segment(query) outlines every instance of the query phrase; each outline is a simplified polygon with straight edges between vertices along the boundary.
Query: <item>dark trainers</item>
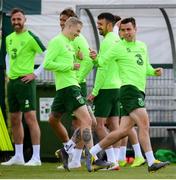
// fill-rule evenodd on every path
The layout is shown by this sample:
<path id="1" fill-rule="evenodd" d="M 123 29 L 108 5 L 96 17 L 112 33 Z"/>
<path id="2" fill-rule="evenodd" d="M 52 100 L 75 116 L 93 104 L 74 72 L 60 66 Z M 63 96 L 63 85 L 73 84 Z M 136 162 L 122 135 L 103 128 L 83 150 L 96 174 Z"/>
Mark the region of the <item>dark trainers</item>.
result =
<path id="1" fill-rule="evenodd" d="M 149 167 L 148 168 L 149 173 L 150 172 L 154 172 L 160 169 L 161 168 L 162 168 L 170 164 L 168 161 L 164 162 L 158 161 L 160 160 L 155 160 L 153 164 Z"/>
<path id="2" fill-rule="evenodd" d="M 97 171 L 101 169 L 107 168 L 107 169 L 111 167 L 113 163 L 111 162 L 104 161 L 99 159 L 97 159 L 97 160 L 93 162 L 93 171 Z"/>
<path id="3" fill-rule="evenodd" d="M 89 172 L 93 171 L 93 166 L 94 158 L 89 151 L 88 148 L 85 147 L 85 155 L 86 167 Z"/>
<path id="4" fill-rule="evenodd" d="M 63 164 L 64 169 L 68 170 L 69 172 L 68 163 L 69 156 L 68 153 L 64 150 L 66 149 L 62 148 L 58 150 L 55 152 L 55 155 L 58 156 L 56 157 L 60 159 Z"/>

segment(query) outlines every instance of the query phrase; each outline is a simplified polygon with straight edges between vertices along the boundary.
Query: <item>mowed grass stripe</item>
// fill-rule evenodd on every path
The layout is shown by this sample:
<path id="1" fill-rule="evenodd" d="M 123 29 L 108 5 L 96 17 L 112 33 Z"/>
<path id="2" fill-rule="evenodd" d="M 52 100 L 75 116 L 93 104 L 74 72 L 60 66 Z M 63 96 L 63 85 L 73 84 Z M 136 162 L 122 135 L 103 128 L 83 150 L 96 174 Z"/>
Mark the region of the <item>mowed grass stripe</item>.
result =
<path id="1" fill-rule="evenodd" d="M 87 171 L 84 165 L 83 166 L 83 167 L 79 169 L 71 170 L 70 172 L 63 170 L 57 170 L 56 167 L 60 164 L 56 163 L 43 163 L 42 166 L 36 167 L 14 166 L 4 166 L 0 165 L 0 179 L 34 179 L 32 178 L 39 179 L 176 179 L 176 175 L 175 171 L 176 167 L 176 164 L 172 164 L 154 173 L 148 173 L 146 165 L 142 166 L 143 167 L 132 168 L 128 166 L 123 168 L 122 167 L 120 171 L 109 171 L 87 172 Z"/>

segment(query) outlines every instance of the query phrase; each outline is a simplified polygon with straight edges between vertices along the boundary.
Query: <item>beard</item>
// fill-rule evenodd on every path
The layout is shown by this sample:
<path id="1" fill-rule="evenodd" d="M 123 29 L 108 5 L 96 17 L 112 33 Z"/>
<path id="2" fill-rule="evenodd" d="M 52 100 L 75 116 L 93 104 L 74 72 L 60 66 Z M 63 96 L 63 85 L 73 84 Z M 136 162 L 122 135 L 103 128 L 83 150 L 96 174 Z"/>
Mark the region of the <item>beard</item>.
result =
<path id="1" fill-rule="evenodd" d="M 23 28 L 24 26 L 20 24 L 13 24 L 13 27 L 16 32 L 20 32 Z"/>
<path id="2" fill-rule="evenodd" d="M 99 29 L 99 34 L 101 35 L 105 34 L 102 32 L 104 31 Z"/>

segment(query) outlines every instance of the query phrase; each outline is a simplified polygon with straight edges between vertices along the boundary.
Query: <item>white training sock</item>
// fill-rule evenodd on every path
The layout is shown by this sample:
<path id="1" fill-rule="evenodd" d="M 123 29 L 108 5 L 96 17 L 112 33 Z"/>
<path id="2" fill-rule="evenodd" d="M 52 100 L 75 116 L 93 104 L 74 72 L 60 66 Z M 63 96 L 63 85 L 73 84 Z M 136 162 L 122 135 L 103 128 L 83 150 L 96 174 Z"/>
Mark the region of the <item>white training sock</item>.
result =
<path id="1" fill-rule="evenodd" d="M 94 156 L 96 156 L 96 154 L 100 152 L 102 149 L 99 144 L 97 144 L 90 149 L 90 153 Z"/>
<path id="2" fill-rule="evenodd" d="M 32 145 L 33 149 L 33 152 L 32 159 L 40 160 L 40 145 Z"/>
<path id="3" fill-rule="evenodd" d="M 154 154 L 153 156 L 153 151 L 149 151 L 145 153 L 145 154 L 147 160 L 148 166 L 150 166 L 154 163 L 155 159 Z"/>
<path id="4" fill-rule="evenodd" d="M 15 155 L 16 157 L 24 159 L 23 152 L 23 144 L 15 144 Z"/>
<path id="5" fill-rule="evenodd" d="M 82 149 L 75 148 L 74 151 L 72 159 L 71 163 L 72 162 L 81 163 L 81 161 Z"/>
<path id="6" fill-rule="evenodd" d="M 76 145 L 72 140 L 71 138 L 66 144 L 64 147 L 64 149 L 65 149 L 67 153 L 72 153 L 74 149 L 74 148 Z"/>
<path id="7" fill-rule="evenodd" d="M 105 150 L 107 157 L 107 161 L 111 162 L 116 163 L 114 152 L 113 148 L 111 147 L 112 148 L 105 149 Z"/>
<path id="8" fill-rule="evenodd" d="M 122 161 L 126 161 L 126 148 L 127 150 L 126 146 L 122 146 L 120 147 L 119 156 L 119 160 Z"/>
<path id="9" fill-rule="evenodd" d="M 134 151 L 135 157 L 143 157 L 139 143 L 135 144 L 132 145 Z"/>
<path id="10" fill-rule="evenodd" d="M 114 148 L 113 148 L 116 162 L 118 162 L 119 158 L 120 148 L 116 148 L 118 147 Z"/>

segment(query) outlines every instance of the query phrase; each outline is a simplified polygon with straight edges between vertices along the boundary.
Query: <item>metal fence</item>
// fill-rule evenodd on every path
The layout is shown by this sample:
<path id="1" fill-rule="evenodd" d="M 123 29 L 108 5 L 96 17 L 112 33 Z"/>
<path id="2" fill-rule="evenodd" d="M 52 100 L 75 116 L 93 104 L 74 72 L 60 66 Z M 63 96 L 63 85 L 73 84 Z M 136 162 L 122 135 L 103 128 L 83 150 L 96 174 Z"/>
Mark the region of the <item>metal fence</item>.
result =
<path id="1" fill-rule="evenodd" d="M 163 76 L 159 77 L 149 77 L 147 81 L 146 96 L 146 106 L 149 116 L 151 124 L 154 123 L 159 125 L 155 127 L 157 128 L 152 128 L 150 129 L 150 133 L 151 137 L 167 137 L 168 135 L 168 129 L 166 128 L 168 123 L 173 124 L 176 122 L 175 116 L 176 108 L 175 104 L 174 87 L 174 71 L 172 67 L 168 68 L 168 66 L 166 69 L 164 65 L 163 64 L 164 69 L 164 73 Z M 160 124 L 164 123 L 163 124 L 165 123 L 167 125 L 162 127 L 164 128 L 158 128 Z"/>

